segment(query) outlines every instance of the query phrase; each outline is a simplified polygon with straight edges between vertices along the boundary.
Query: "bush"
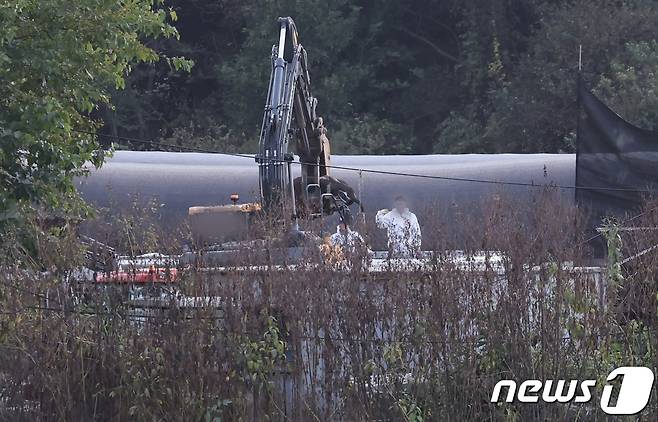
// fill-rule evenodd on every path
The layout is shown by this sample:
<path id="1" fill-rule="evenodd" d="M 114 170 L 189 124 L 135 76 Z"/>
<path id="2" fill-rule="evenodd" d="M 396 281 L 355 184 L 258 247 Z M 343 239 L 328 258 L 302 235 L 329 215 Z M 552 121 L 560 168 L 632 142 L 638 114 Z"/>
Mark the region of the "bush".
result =
<path id="1" fill-rule="evenodd" d="M 646 253 L 618 266 L 622 277 L 588 265 L 582 235 L 572 232 L 570 222 L 579 218 L 574 210 L 553 205 L 548 195 L 529 211 L 494 202 L 484 218 L 474 223 L 468 249 L 458 254 L 437 246 L 427 267 L 400 271 L 388 266 L 377 272 L 313 265 L 290 267 L 271 264 L 247 270 L 254 250 L 243 250 L 236 269 L 188 268 L 175 285 L 147 285 L 139 292 L 127 286 L 73 282 L 70 267 L 43 273 L 5 261 L 1 274 L 0 358 L 2 418 L 16 420 L 382 420 L 589 420 L 603 417 L 596 400 L 586 404 L 492 404 L 489 400 L 495 384 L 502 379 L 598 379 L 620 365 L 657 366 L 656 276 L 658 253 Z M 656 243 L 656 230 L 619 230 L 619 259 L 630 257 Z M 631 222 L 636 227 L 656 227 L 658 215 L 649 205 L 646 215 Z M 655 417 L 658 409 L 655 393 L 643 417 Z"/>

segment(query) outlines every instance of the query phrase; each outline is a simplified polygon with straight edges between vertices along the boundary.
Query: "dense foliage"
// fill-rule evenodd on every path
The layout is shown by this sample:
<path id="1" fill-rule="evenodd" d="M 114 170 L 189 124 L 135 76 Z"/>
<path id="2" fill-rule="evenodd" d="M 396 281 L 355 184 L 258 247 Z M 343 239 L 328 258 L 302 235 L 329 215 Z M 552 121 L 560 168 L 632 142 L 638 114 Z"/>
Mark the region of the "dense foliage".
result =
<path id="1" fill-rule="evenodd" d="M 178 0 L 170 2 L 179 17 L 180 40 L 161 40 L 153 45 L 169 54 L 190 56 L 197 63 L 191 74 L 174 74 L 165 66 L 141 66 L 130 78 L 126 90 L 116 95 L 117 110 L 106 112 L 105 142 L 121 136 L 168 141 L 220 150 L 253 152 L 261 122 L 270 69 L 269 58 L 272 44 L 276 43 L 276 16 L 289 15 L 296 19 L 302 42 L 308 50 L 313 86 L 336 153 L 557 152 L 574 150 L 576 119 L 575 85 L 579 48 L 582 44 L 584 76 L 603 98 L 624 117 L 647 128 L 656 127 L 658 52 L 655 29 L 658 24 L 658 4 L 652 0 L 400 0 L 238 0 Z M 128 144 L 131 148 L 145 148 L 140 143 Z"/>
<path id="2" fill-rule="evenodd" d="M 110 105 L 111 89 L 118 90 L 126 86 L 125 77 L 135 63 L 157 61 L 162 57 L 143 40 L 160 37 L 178 38 L 177 30 L 168 23 L 176 18 L 175 12 L 162 9 L 161 1 L 143 0 L 124 2 L 111 2 L 99 0 L 1 0 L 0 5 L 0 229 L 6 222 L 21 217 L 25 204 L 49 206 L 63 212 L 75 203 L 72 177 L 89 161 L 98 167 L 104 158 L 93 133 L 102 124 L 97 112 L 100 106 Z M 181 58 L 171 57 L 166 60 L 173 68 L 189 67 L 190 63 Z"/>

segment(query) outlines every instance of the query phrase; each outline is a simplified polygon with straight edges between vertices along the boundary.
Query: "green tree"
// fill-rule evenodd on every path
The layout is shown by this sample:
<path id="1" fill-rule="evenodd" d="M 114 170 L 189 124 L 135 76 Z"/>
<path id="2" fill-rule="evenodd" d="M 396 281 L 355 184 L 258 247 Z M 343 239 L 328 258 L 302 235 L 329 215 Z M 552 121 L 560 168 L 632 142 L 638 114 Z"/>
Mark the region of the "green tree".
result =
<path id="1" fill-rule="evenodd" d="M 655 95 L 652 96 L 658 64 L 655 60 L 655 28 L 658 23 L 658 5 L 653 0 L 626 0 L 620 1 L 585 0 L 576 2 L 564 1 L 543 4 L 538 10 L 541 14 L 541 22 L 529 37 L 527 54 L 522 55 L 511 69 L 509 77 L 493 95 L 492 108 L 488 114 L 482 138 L 493 146 L 489 151 L 540 152 L 575 151 L 576 105 L 576 81 L 579 45 L 583 47 L 583 76 L 592 88 L 600 86 L 599 93 L 611 107 L 637 123 L 646 124 L 651 115 L 655 115 Z"/>
<path id="2" fill-rule="evenodd" d="M 225 88 L 221 101 L 222 111 L 237 136 L 241 136 L 246 140 L 257 138 L 260 129 L 270 74 L 272 45 L 277 42 L 277 17 L 282 16 L 292 16 L 298 26 L 301 42 L 307 50 L 313 94 L 317 97 L 319 114 L 323 116 L 330 130 L 335 129 L 332 117 L 349 112 L 350 101 L 346 94 L 359 92 L 358 82 L 364 71 L 360 65 L 346 58 L 345 53 L 355 35 L 360 8 L 347 0 L 313 0 L 304 2 L 293 0 L 277 1 L 249 2 L 244 9 L 244 38 L 239 53 L 231 60 L 226 60 L 217 68 L 218 76 Z"/>
<path id="3" fill-rule="evenodd" d="M 151 47 L 168 55 L 183 56 L 194 61 L 195 65 L 190 72 L 177 72 L 165 63 L 136 65 L 126 81 L 126 89 L 112 91 L 113 109 L 104 108 L 101 115 L 106 124 L 100 133 L 102 143 L 107 144 L 114 142 L 130 149 L 148 149 L 149 145 L 120 138 L 161 139 L 168 143 L 227 151 L 236 150 L 243 146 L 244 139 L 234 125 L 228 126 L 220 103 L 226 91 L 225 81 L 217 77 L 217 67 L 238 54 L 241 48 L 245 9 L 251 2 L 231 0 L 168 0 L 177 15 L 176 27 L 182 37 L 162 38 L 148 42 Z"/>
<path id="4" fill-rule="evenodd" d="M 441 0 L 171 0 L 179 18 L 180 39 L 160 39 L 153 45 L 170 55 L 192 57 L 197 64 L 190 74 L 176 74 L 163 64 L 156 66 L 138 66 L 127 81 L 126 90 L 112 94 L 117 111 L 105 109 L 104 140 L 126 138 L 163 139 L 170 143 L 226 151 L 255 152 L 269 76 L 271 46 L 277 42 L 276 17 L 288 15 L 294 17 L 309 58 L 313 93 L 319 99 L 318 110 L 328 128 L 334 153 L 392 154 L 396 153 L 571 152 L 574 148 L 576 120 L 575 83 L 579 44 L 583 45 L 584 75 L 599 95 L 624 117 L 644 127 L 655 127 L 655 98 L 657 4 L 654 0 L 474 0 L 460 2 Z M 155 148 L 141 144 L 123 141 L 130 148 Z"/>
<path id="5" fill-rule="evenodd" d="M 658 129 L 658 80 L 656 76 L 658 72 L 658 42 L 654 40 L 645 40 L 641 41 L 628 41 L 610 62 L 608 71 L 601 76 L 596 87 L 597 94 L 604 98 L 610 107 L 626 119 L 641 127 L 654 130 Z"/>
<path id="6" fill-rule="evenodd" d="M 116 2 L 96 0 L 0 0 L 0 225 L 21 217 L 30 208 L 49 208 L 64 212 L 70 209 L 76 196 L 72 177 L 83 171 L 87 161 L 97 167 L 103 164 L 104 154 L 100 148 L 94 132 L 103 124 L 97 116 L 100 106 L 110 106 L 110 88 L 125 88 L 125 77 L 136 63 L 164 60 L 175 69 L 189 69 L 192 63 L 180 57 L 161 57 L 146 41 L 158 37 L 177 38 L 178 34 L 171 22 L 176 20 L 175 12 L 165 9 L 161 0 L 139 0 Z"/>

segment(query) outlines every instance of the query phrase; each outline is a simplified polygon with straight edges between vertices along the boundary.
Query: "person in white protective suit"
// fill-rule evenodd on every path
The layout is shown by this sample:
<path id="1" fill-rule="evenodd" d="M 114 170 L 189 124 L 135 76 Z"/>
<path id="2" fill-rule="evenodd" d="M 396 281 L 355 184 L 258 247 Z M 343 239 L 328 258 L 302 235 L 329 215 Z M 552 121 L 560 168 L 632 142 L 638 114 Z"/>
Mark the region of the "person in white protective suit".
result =
<path id="1" fill-rule="evenodd" d="M 414 258 L 419 257 L 421 248 L 421 230 L 416 215 L 410 212 L 404 197 L 399 196 L 394 199 L 394 206 L 393 210 L 383 209 L 377 212 L 375 220 L 378 227 L 387 230 L 389 255 L 390 258 Z"/>
<path id="2" fill-rule="evenodd" d="M 334 247 L 339 247 L 348 252 L 353 253 L 361 245 L 365 245 L 365 242 L 359 233 L 350 229 L 349 225 L 342 220 L 337 227 L 337 232 L 333 234 L 330 238 L 331 245 Z"/>

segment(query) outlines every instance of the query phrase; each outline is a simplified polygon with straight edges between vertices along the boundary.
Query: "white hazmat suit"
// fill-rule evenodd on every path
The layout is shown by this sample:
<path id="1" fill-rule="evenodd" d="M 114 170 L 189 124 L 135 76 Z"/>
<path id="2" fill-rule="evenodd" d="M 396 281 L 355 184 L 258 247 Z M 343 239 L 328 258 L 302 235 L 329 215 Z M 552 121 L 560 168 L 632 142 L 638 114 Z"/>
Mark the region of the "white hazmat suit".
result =
<path id="1" fill-rule="evenodd" d="M 331 235 L 330 241 L 333 246 L 340 246 L 350 252 L 354 252 L 357 246 L 361 244 L 365 244 L 363 239 L 358 232 L 352 230 L 348 228 L 346 233 L 341 232 L 340 227 L 338 227 L 337 232 Z"/>
<path id="2" fill-rule="evenodd" d="M 386 229 L 388 236 L 388 247 L 391 258 L 413 258 L 418 257 L 421 245 L 421 230 L 416 216 L 406 208 L 401 214 L 396 208 L 390 211 L 385 209 L 377 212 L 375 220 L 378 227 Z"/>

